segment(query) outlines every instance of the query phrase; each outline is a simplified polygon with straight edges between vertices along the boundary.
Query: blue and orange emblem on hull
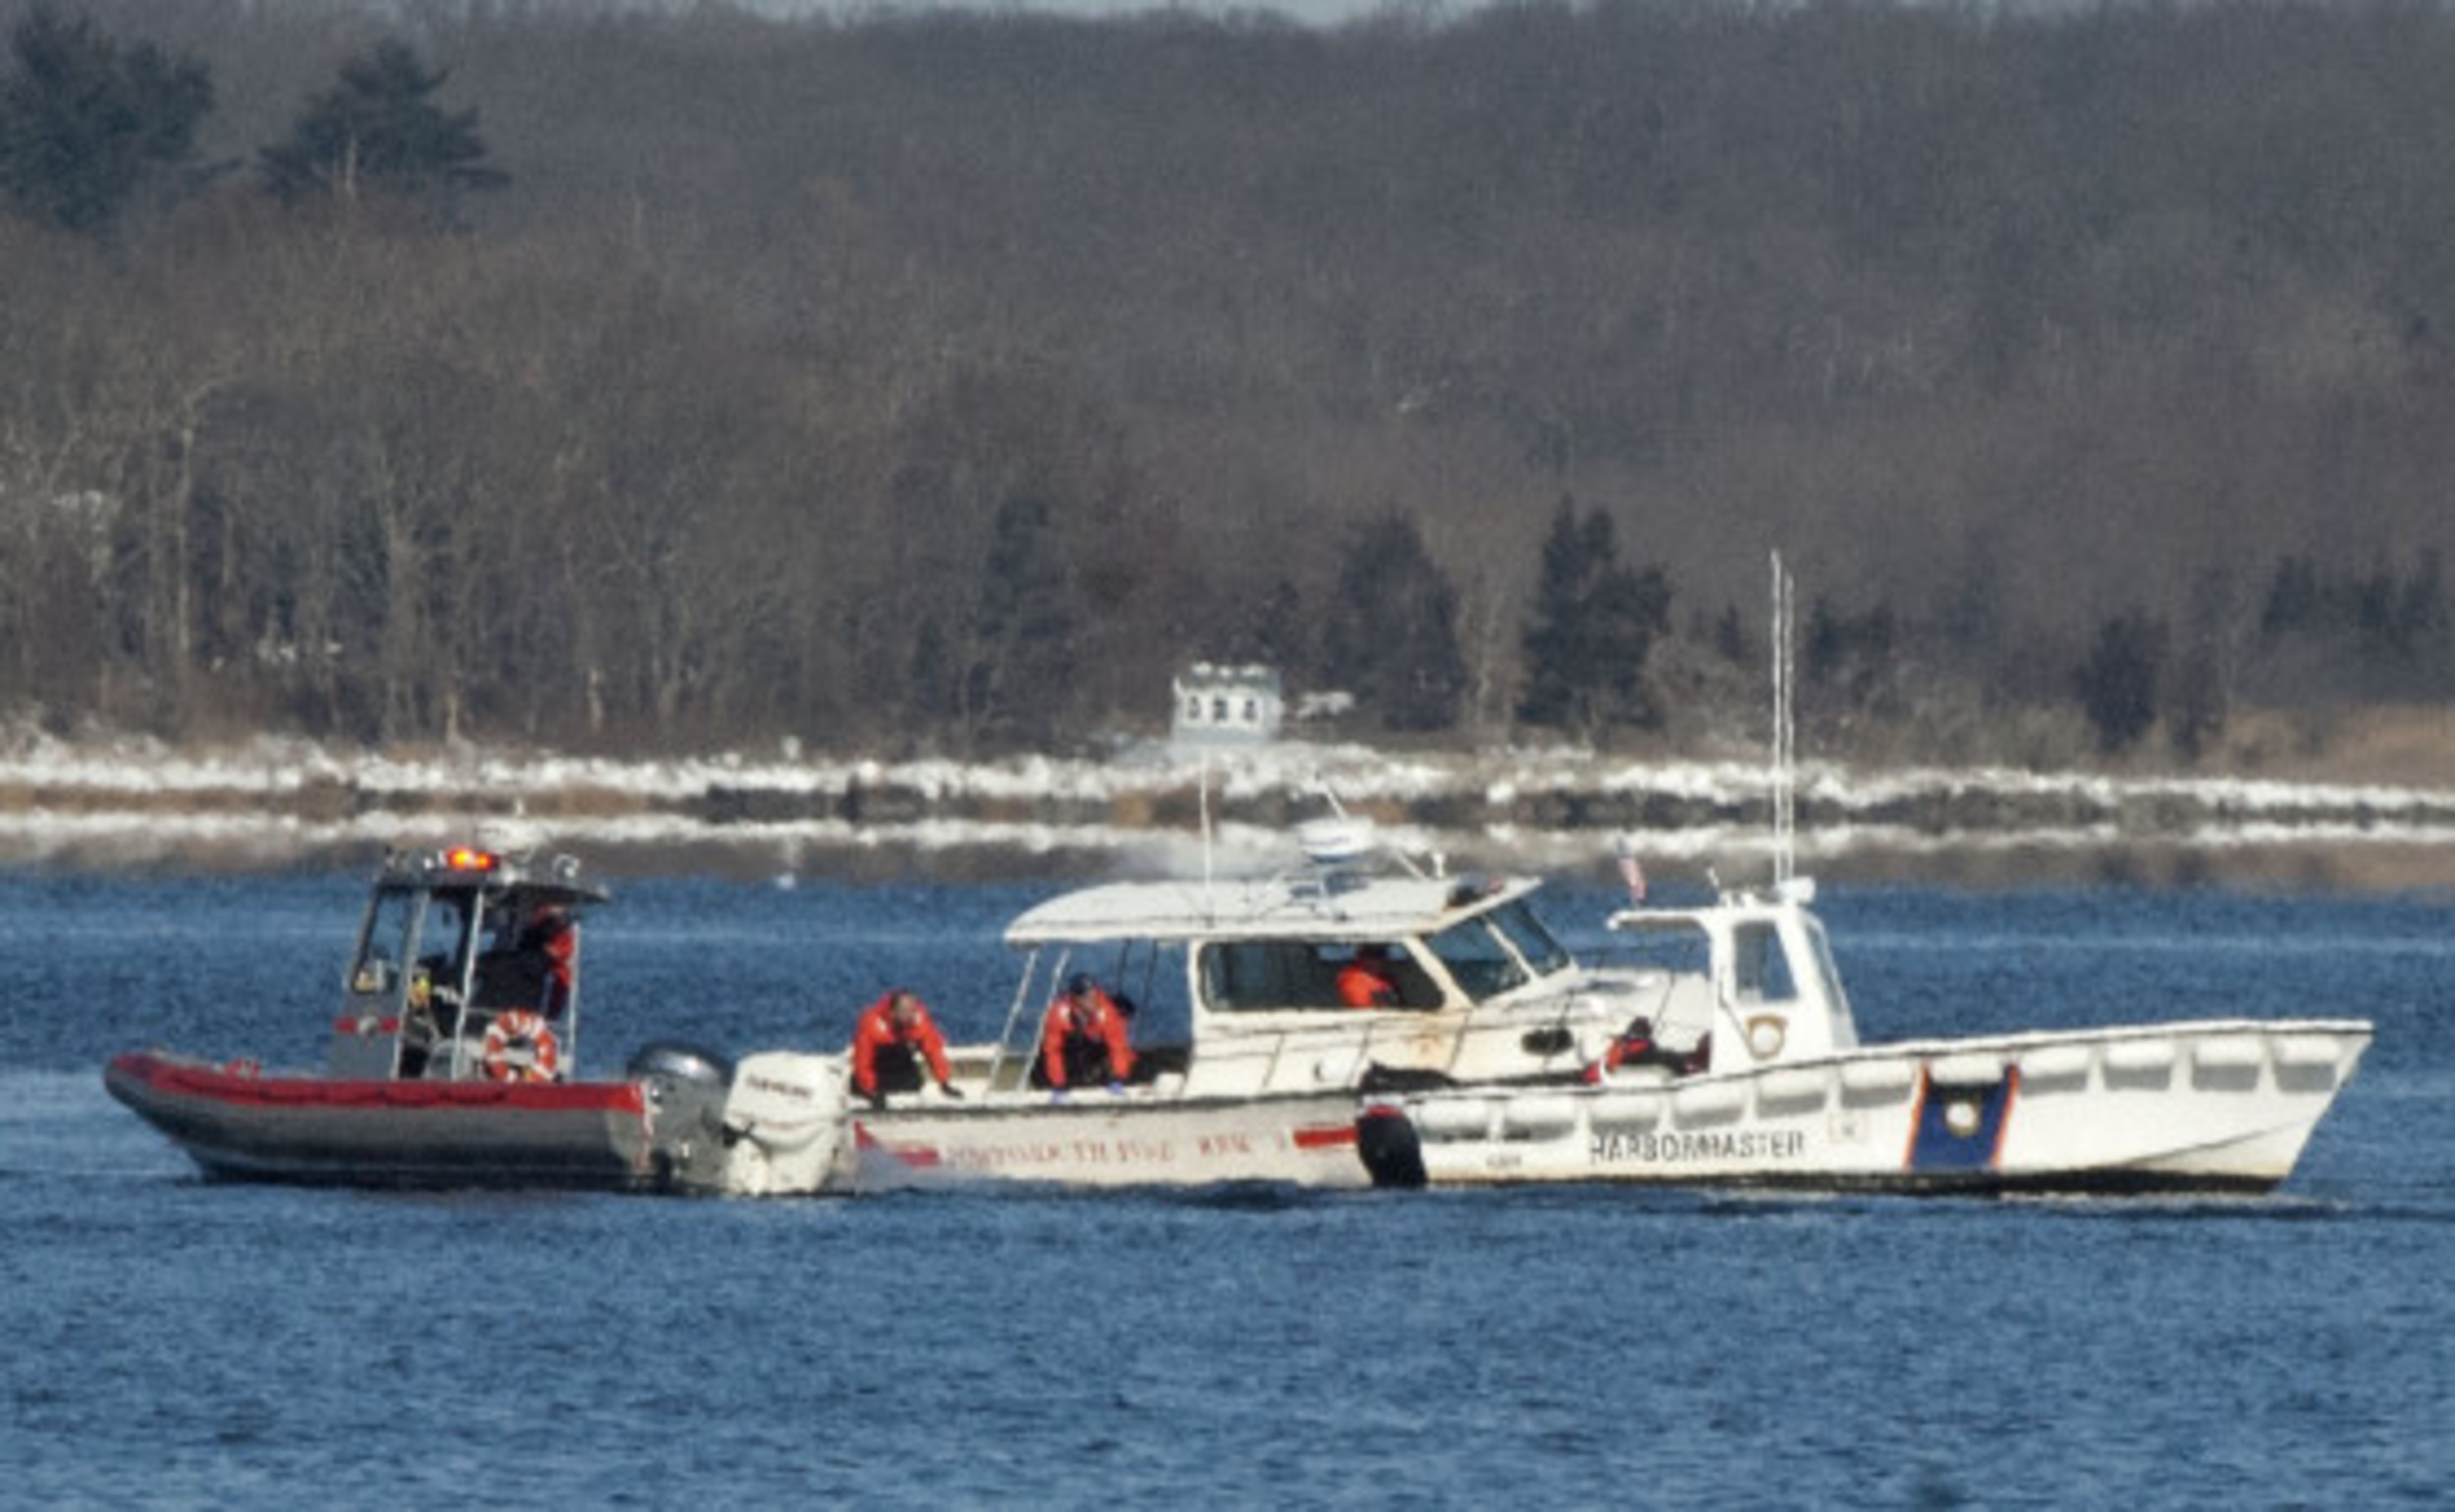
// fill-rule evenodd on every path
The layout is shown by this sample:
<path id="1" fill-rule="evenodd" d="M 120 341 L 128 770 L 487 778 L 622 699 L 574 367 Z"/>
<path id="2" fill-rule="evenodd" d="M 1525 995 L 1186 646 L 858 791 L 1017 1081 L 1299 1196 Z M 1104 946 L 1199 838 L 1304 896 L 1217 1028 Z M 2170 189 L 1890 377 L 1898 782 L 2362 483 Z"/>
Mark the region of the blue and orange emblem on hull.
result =
<path id="1" fill-rule="evenodd" d="M 1935 1081 L 1932 1068 L 1922 1070 L 1917 1111 L 1904 1166 L 1911 1171 L 1941 1173 L 1990 1170 L 1995 1166 L 2018 1089 L 2018 1067 L 2007 1067 L 1994 1082 L 1983 1084 L 1945 1084 Z"/>

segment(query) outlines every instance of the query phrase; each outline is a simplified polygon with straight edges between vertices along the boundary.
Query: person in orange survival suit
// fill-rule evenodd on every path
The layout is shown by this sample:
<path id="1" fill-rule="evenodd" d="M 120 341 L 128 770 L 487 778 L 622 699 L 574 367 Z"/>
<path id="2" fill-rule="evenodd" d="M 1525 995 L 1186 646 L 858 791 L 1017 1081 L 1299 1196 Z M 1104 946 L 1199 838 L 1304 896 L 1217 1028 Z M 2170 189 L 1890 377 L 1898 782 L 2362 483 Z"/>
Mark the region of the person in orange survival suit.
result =
<path id="1" fill-rule="evenodd" d="M 1365 945 L 1357 947 L 1353 956 L 1337 974 L 1335 986 L 1340 1001 L 1348 1007 L 1385 1007 L 1397 1005 L 1400 999 L 1388 946 L 1381 945 Z"/>
<path id="2" fill-rule="evenodd" d="M 1131 1073 L 1136 1059 L 1129 1039 L 1127 1011 L 1105 992 L 1089 974 L 1078 973 L 1068 979 L 1064 992 L 1051 1004 L 1044 1019 L 1041 1055 L 1033 1069 L 1032 1084 L 1062 1092 L 1073 1085 L 1104 1080 L 1112 1090 L 1122 1086 Z"/>
<path id="3" fill-rule="evenodd" d="M 1614 1039 L 1600 1058 L 1585 1069 L 1584 1080 L 1589 1083 L 1602 1083 L 1611 1071 L 1623 1065 L 1661 1065 L 1682 1073 L 1696 1068 L 1689 1065 L 1690 1056 L 1668 1049 L 1656 1040 L 1654 1026 L 1649 1016 L 1639 1015 L 1631 1019 L 1621 1035 Z"/>
<path id="4" fill-rule="evenodd" d="M 853 1091 L 877 1107 L 884 1107 L 887 1092 L 917 1091 L 921 1085 L 920 1064 L 924 1058 L 936 1082 L 949 1097 L 962 1097 L 953 1084 L 945 1042 L 921 999 L 907 989 L 891 990 L 864 1010 L 856 1024 L 851 1044 Z"/>

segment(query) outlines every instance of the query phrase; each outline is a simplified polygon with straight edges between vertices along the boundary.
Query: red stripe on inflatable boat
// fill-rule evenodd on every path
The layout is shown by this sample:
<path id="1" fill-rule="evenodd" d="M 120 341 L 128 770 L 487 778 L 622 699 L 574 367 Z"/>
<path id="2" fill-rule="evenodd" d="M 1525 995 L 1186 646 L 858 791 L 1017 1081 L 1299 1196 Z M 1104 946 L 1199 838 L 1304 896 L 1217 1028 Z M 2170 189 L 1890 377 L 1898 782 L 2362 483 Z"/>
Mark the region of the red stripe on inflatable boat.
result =
<path id="1" fill-rule="evenodd" d="M 396 1081 L 365 1079 L 343 1080 L 233 1073 L 203 1062 L 181 1061 L 141 1053 L 119 1056 L 110 1063 L 112 1071 L 169 1096 L 202 1099 L 230 1106 L 284 1107 L 389 1106 L 425 1108 L 491 1107 L 539 1111 L 597 1109 L 636 1114 L 645 1112 L 644 1092 L 638 1083 L 522 1083 Z"/>

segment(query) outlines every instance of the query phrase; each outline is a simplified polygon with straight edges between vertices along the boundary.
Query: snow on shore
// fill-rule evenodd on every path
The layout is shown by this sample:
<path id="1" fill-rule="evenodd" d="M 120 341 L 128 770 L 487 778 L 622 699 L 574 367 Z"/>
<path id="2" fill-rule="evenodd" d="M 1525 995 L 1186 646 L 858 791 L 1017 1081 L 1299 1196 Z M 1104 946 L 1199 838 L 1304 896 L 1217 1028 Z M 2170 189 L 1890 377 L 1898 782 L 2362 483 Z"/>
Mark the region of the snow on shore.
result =
<path id="1" fill-rule="evenodd" d="M 1543 862 L 1591 857 L 1610 833 L 1636 833 L 1651 855 L 1692 860 L 1763 851 L 1769 774 L 1746 762 L 1633 762 L 1556 747 L 1442 755 L 1290 743 L 1198 754 L 1145 746 L 1101 761 L 1035 757 L 986 763 L 808 759 L 794 751 L 633 762 L 479 748 L 346 756 L 305 742 L 267 739 L 220 751 L 189 752 L 142 739 L 79 745 L 19 731 L 0 750 L 0 862 L 107 861 L 134 864 L 202 852 L 254 863 L 411 839 L 475 836 L 500 846 L 736 847 L 793 857 L 839 849 L 1115 851 L 1163 866 L 1197 864 L 1203 815 L 1212 821 L 1216 854 L 1263 856 L 1282 848 L 1285 825 L 1321 809 L 1324 794 L 1377 818 L 1412 848 Z M 2122 778 L 1984 768 L 1872 772 L 1811 764 L 1798 774 L 1801 850 L 1810 860 L 1871 849 L 1899 852 L 2101 846 L 2143 839 L 2208 849 L 2316 845 L 2455 845 L 2455 791 L 2213 778 Z"/>

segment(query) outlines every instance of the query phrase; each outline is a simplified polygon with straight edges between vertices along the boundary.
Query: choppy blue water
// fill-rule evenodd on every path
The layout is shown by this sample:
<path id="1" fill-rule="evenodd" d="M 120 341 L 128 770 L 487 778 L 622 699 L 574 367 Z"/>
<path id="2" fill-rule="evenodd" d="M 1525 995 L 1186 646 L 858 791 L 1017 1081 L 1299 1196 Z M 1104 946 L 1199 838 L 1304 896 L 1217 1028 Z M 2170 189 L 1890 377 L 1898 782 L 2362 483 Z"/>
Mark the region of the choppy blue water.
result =
<path id="1" fill-rule="evenodd" d="M 1452 1194 L 934 1195 L 759 1204 L 586 1196 L 392 1196 L 213 1185 L 100 1091 L 103 1058 L 142 1045 L 311 1063 L 360 898 L 355 876 L 207 881 L 0 877 L 0 1503 L 33 1506 L 780 1505 L 2108 1506 L 2437 1506 L 2455 1489 L 2455 953 L 2446 899 L 2101 890 L 1997 893 L 1828 889 L 1823 909 L 1870 1037 L 2213 1014 L 2365 1013 L 2379 1041 L 2284 1193 L 2267 1200 L 2179 1203 L 1777 1198 L 1593 1189 Z M 1047 886 L 777 887 L 641 880 L 589 932 L 589 1066 L 680 1030 L 725 1050 L 840 1043 L 858 1005 L 888 982 L 910 982 L 964 1035 L 994 1030 L 1010 986 L 996 929 Z M 1577 945 L 1596 945 L 1607 895 L 1563 892 L 1549 911 Z"/>

